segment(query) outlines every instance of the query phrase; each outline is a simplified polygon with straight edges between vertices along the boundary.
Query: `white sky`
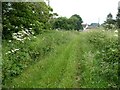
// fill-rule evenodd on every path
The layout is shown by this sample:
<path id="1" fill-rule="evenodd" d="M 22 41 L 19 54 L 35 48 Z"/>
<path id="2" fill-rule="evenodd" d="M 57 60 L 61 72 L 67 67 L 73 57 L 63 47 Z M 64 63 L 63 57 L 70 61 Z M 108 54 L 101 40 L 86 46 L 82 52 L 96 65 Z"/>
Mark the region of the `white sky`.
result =
<path id="1" fill-rule="evenodd" d="M 116 18 L 116 15 L 118 11 L 117 12 L 118 5 L 118 1 L 120 1 L 120 0 L 50 0 L 50 6 L 53 8 L 54 12 L 58 13 L 60 15 L 58 16 L 63 16 L 68 17 L 68 18 L 74 14 L 77 14 L 81 16 L 83 20 L 84 23 L 88 23 L 88 24 L 96 22 L 97 24 L 99 19 L 100 23 L 102 23 L 106 20 L 106 16 L 110 13 L 112 13 L 113 17 Z"/>

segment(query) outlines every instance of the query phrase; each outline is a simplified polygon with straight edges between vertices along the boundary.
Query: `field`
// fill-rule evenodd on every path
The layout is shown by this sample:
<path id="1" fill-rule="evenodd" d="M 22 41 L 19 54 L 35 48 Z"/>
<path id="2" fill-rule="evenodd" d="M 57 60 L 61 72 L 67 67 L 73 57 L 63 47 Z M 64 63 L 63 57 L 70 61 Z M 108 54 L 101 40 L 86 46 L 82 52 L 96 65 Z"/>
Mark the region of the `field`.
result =
<path id="1" fill-rule="evenodd" d="M 118 76 L 118 62 L 119 58 L 118 45 L 118 30 L 109 31 L 105 31 L 100 29 L 95 29 L 97 30 L 91 30 L 83 32 L 73 31 L 65 31 L 61 30 L 55 31 L 56 30 L 46 31 L 39 35 L 35 37 L 32 36 L 30 39 L 26 39 L 26 41 L 21 43 L 20 41 L 10 40 L 8 41 L 4 39 L 2 43 L 3 47 L 2 51 L 3 55 L 3 69 L 2 73 L 3 79 L 3 86 L 4 88 L 8 87 L 15 88 L 108 88 L 110 87 L 115 88 L 119 87 Z"/>

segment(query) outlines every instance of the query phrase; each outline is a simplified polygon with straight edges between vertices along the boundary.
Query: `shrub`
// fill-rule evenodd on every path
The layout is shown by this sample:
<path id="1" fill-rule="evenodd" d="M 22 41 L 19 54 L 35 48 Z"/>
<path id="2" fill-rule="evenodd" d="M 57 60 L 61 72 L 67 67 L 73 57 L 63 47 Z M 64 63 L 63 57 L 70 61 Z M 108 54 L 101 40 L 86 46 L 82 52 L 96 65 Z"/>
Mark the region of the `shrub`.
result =
<path id="1" fill-rule="evenodd" d="M 2 73 L 2 82 L 3 86 L 5 86 L 11 83 L 13 78 L 14 78 L 21 74 L 26 68 L 42 59 L 46 56 L 55 51 L 55 49 L 58 45 L 63 44 L 69 41 L 70 37 L 66 36 L 69 34 L 67 32 L 63 33 L 55 31 L 47 31 L 43 33 L 35 37 L 36 36 L 32 36 L 28 37 L 31 39 L 24 39 L 24 42 L 20 42 L 22 41 L 16 39 L 10 40 L 4 40 L 2 41 L 3 45 L 2 53 L 3 59 L 3 63 L 2 68 L 3 66 Z"/>
<path id="2" fill-rule="evenodd" d="M 96 49 L 96 52 L 95 50 L 96 55 L 95 56 L 99 66 L 98 65 L 99 69 L 99 75 L 106 79 L 106 81 L 110 84 L 107 86 L 112 87 L 118 87 L 118 66 L 119 56 L 119 52 L 118 47 L 119 47 L 117 35 L 116 30 L 115 32 L 101 31 L 95 31 L 91 33 L 89 33 L 89 37 L 88 41 L 93 44 Z"/>

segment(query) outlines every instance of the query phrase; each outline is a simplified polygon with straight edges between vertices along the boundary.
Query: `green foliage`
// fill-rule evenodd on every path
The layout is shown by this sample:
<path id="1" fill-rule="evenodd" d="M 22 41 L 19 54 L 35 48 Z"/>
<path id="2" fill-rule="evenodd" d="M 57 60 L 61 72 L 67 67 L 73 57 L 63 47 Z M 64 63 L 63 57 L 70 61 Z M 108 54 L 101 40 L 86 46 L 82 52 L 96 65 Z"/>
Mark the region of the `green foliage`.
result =
<path id="1" fill-rule="evenodd" d="M 75 24 L 74 27 L 75 30 L 83 30 L 83 28 L 81 24 L 83 23 L 82 19 L 79 15 L 75 14 L 76 15 L 73 15 L 69 18 L 71 19 L 73 23 L 70 23 L 72 24 L 70 25 Z"/>
<path id="2" fill-rule="evenodd" d="M 61 88 L 62 87 L 66 88 L 67 87 L 71 87 L 71 88 L 75 86 L 77 87 L 76 84 L 76 75 L 77 69 L 76 69 L 78 58 L 75 56 L 79 54 L 77 48 L 78 46 L 79 48 L 78 42 L 79 38 L 77 36 L 80 34 L 76 32 L 62 31 L 53 31 L 51 32 L 47 32 L 37 37 L 34 42 L 32 41 L 31 45 L 29 42 L 30 52 L 32 55 L 33 61 L 34 59 L 36 63 L 35 64 L 31 64 L 29 68 L 28 68 L 19 76 L 13 79 L 11 83 L 8 83 L 4 86 L 11 88 L 9 87 L 19 88 L 50 88 L 57 87 Z M 45 57 L 40 57 L 42 56 L 42 52 L 46 53 Z M 51 50 L 49 49 L 54 48 Z M 47 53 L 50 52 L 49 54 Z M 10 75 L 9 77 L 11 77 Z"/>
<path id="3" fill-rule="evenodd" d="M 89 42 L 93 44 L 96 49 L 96 53 L 95 57 L 97 61 L 98 59 L 97 64 L 99 69 L 97 69 L 99 76 L 101 76 L 106 79 L 106 80 L 108 83 L 108 87 L 116 87 L 120 86 L 118 84 L 118 65 L 119 57 L 119 53 L 118 46 L 119 48 L 118 42 L 118 38 L 116 37 L 116 33 L 112 32 L 107 32 L 101 31 L 101 32 L 96 31 L 92 33 L 89 33 L 88 38 L 89 36 Z"/>
<path id="4" fill-rule="evenodd" d="M 3 40 L 3 47 L 2 51 L 3 55 L 3 69 L 2 73 L 3 81 L 3 87 L 25 87 L 23 88 L 30 87 L 51 87 L 49 88 L 56 87 L 72 87 L 93 88 L 99 88 L 118 87 L 118 76 L 117 72 L 118 68 L 118 63 L 119 57 L 117 33 L 119 31 L 112 32 L 106 31 L 95 30 L 86 32 L 64 31 L 47 31 L 34 37 L 32 36 L 27 39 L 23 42 L 16 40 Z"/>
<path id="5" fill-rule="evenodd" d="M 57 28 L 62 29 L 67 29 L 67 18 L 65 17 L 60 17 L 56 19 L 53 26 L 54 29 L 59 29 Z"/>
<path id="6" fill-rule="evenodd" d="M 116 29 L 117 25 L 116 27 L 116 20 L 114 20 L 112 14 L 111 13 L 107 15 L 107 19 L 106 20 L 103 24 L 103 27 L 107 30 Z"/>
<path id="7" fill-rule="evenodd" d="M 30 29 L 36 33 L 37 34 L 43 29 L 47 27 L 46 23 L 47 23 L 50 18 L 50 15 L 52 11 L 51 7 L 47 6 L 45 2 L 29 3 L 28 1 L 27 3 L 23 2 L 3 2 L 2 5 L 2 12 L 3 16 L 2 14 L 3 24 L 3 31 L 2 33 L 3 39 L 11 39 L 13 33 L 17 33 L 19 31 L 26 30 L 24 29 L 30 30 Z"/>
<path id="8" fill-rule="evenodd" d="M 53 24 L 53 29 L 59 29 L 72 30 L 79 30 L 77 31 L 82 30 L 83 30 L 83 29 L 82 25 L 81 25 L 83 21 L 82 22 L 82 18 L 78 15 L 74 14 L 76 15 L 72 15 L 68 20 L 66 17 L 62 17 L 56 18 Z"/>
<path id="9" fill-rule="evenodd" d="M 120 8 L 118 8 L 118 13 L 116 18 L 117 20 L 117 27 L 120 28 Z"/>
<path id="10" fill-rule="evenodd" d="M 9 84 L 11 84 L 12 79 L 16 77 L 22 73 L 24 69 L 25 70 L 28 67 L 32 65 L 42 59 L 46 56 L 54 52 L 56 47 L 57 46 L 61 44 L 63 44 L 67 42 L 68 42 L 68 37 L 66 37 L 67 33 L 63 33 L 55 31 L 48 31 L 46 32 L 43 33 L 45 34 L 41 34 L 36 37 L 35 36 L 31 36 L 30 39 L 27 39 L 23 42 L 16 40 L 4 40 L 2 41 L 3 45 L 2 53 L 3 56 L 2 75 L 3 73 L 2 78 L 3 78 L 2 82 L 3 86 L 5 86 Z"/>

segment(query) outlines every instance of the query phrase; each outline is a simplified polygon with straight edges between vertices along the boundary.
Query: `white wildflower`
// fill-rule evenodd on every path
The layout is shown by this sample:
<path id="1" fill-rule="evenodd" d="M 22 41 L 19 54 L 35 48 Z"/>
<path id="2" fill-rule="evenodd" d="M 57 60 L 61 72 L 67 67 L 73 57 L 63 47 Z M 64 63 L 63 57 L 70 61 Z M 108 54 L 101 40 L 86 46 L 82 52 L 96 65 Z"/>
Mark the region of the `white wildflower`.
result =
<path id="1" fill-rule="evenodd" d="M 29 32 L 27 28 L 24 29 L 26 30 L 24 31 Z"/>
<path id="2" fill-rule="evenodd" d="M 22 33 L 20 32 L 16 33 L 20 35 Z"/>
<path id="3" fill-rule="evenodd" d="M 11 42 L 11 40 L 7 41 L 10 42 Z"/>
<path id="4" fill-rule="evenodd" d="M 4 54 L 10 54 L 12 52 L 10 51 L 7 52 L 7 53 Z"/>
<path id="5" fill-rule="evenodd" d="M 18 41 L 23 41 L 23 39 L 17 38 Z"/>
<path id="6" fill-rule="evenodd" d="M 21 49 L 14 49 L 10 51 L 13 53 L 17 51 Z"/>
<path id="7" fill-rule="evenodd" d="M 118 34 L 113 35 L 116 37 L 118 37 Z"/>
<path id="8" fill-rule="evenodd" d="M 13 33 L 13 36 L 17 35 L 17 33 Z"/>
<path id="9" fill-rule="evenodd" d="M 8 6 L 11 6 L 11 3 L 8 3 Z"/>
<path id="10" fill-rule="evenodd" d="M 13 50 L 16 51 L 21 50 L 18 48 L 16 49 Z"/>
<path id="11" fill-rule="evenodd" d="M 14 27 L 17 29 L 18 27 L 19 26 Z"/>
<path id="12" fill-rule="evenodd" d="M 118 30 L 113 31 L 116 33 L 118 33 Z"/>
<path id="13" fill-rule="evenodd" d="M 34 13 L 35 13 L 35 11 L 31 11 Z"/>
<path id="14" fill-rule="evenodd" d="M 25 27 L 21 26 L 22 29 Z"/>
<path id="15" fill-rule="evenodd" d="M 34 34 L 34 32 L 30 32 L 33 34 Z"/>
<path id="16" fill-rule="evenodd" d="M 33 38 L 36 38 L 36 36 L 33 36 Z"/>
<path id="17" fill-rule="evenodd" d="M 33 28 L 28 28 L 31 30 Z"/>
<path id="18" fill-rule="evenodd" d="M 11 50 L 12 53 L 14 53 L 14 50 Z"/>
<path id="19" fill-rule="evenodd" d="M 23 35 L 22 33 L 23 37 L 24 35 L 23 34 L 27 34 L 27 32 L 23 30 L 22 31 Z"/>
<path id="20" fill-rule="evenodd" d="M 17 39 L 17 36 L 13 35 L 13 39 Z"/>

